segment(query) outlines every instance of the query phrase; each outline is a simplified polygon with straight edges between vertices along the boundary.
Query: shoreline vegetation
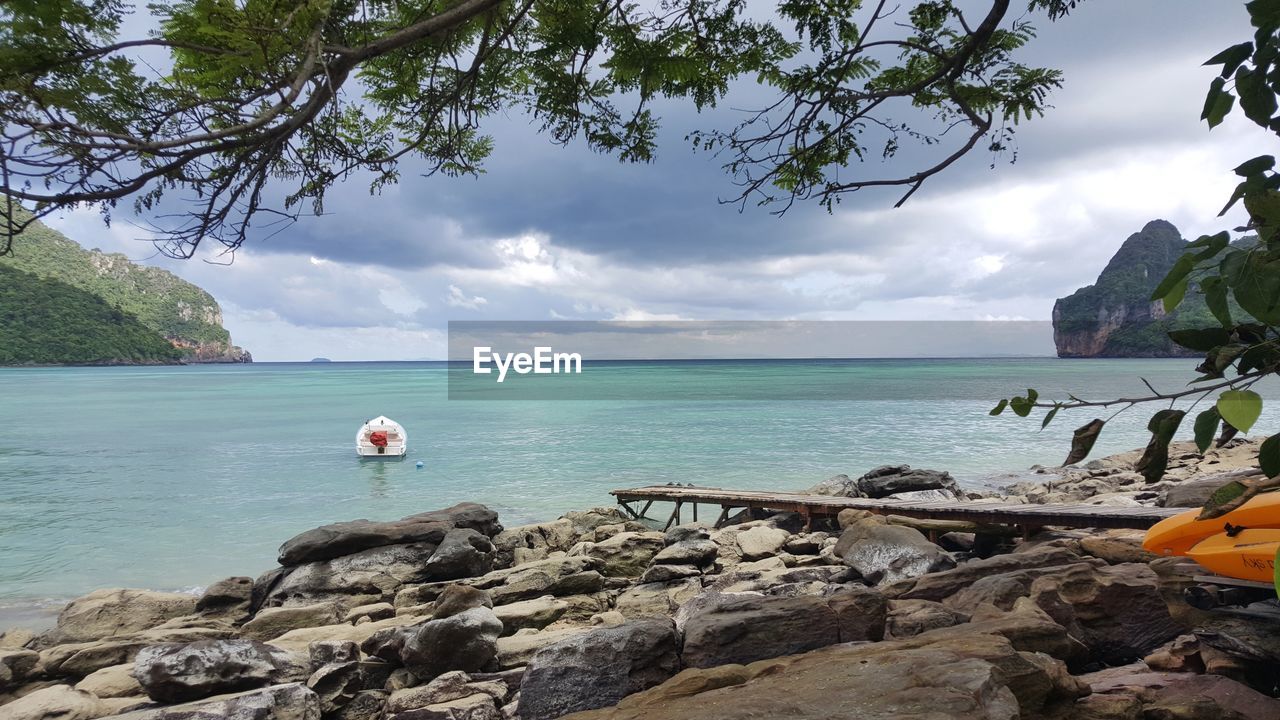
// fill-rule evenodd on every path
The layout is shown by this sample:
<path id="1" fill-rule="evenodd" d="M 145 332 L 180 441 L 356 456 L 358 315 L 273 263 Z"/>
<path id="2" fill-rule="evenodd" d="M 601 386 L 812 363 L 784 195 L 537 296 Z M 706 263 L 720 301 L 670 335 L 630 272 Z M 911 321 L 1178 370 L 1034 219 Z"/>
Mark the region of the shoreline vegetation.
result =
<path id="1" fill-rule="evenodd" d="M 504 529 L 496 512 L 473 502 L 384 522 L 349 520 L 303 532 L 281 545 L 278 567 L 258 577 L 227 577 L 197 595 L 130 589 L 100 589 L 64 605 L 53 628 L 41 633 L 12 629 L 0 634 L 0 717 L 13 720 L 120 718 L 147 720 L 229 717 L 289 720 L 484 720 L 739 718 L 1115 719 L 1280 717 L 1280 701 L 1271 696 L 1280 677 L 1280 626 L 1190 608 L 1180 594 L 1201 571 L 1187 558 L 1158 558 L 1141 549 L 1142 531 L 1046 529 L 1028 538 L 982 536 L 957 528 L 929 537 L 909 520 L 852 510 L 806 533 L 798 514 L 739 514 L 721 529 L 694 522 L 662 532 L 605 507 L 567 513 L 556 520 Z M 1247 473 L 1258 443 L 1238 440 L 1200 455 L 1191 443 L 1175 443 L 1166 477 L 1150 484 L 1131 469 L 1138 450 L 1067 468 L 1032 468 L 1044 481 L 1014 483 L 1000 491 L 965 491 L 945 472 L 886 465 L 857 478 L 836 475 L 809 492 L 970 502 L 1198 506 L 1225 478 Z"/>

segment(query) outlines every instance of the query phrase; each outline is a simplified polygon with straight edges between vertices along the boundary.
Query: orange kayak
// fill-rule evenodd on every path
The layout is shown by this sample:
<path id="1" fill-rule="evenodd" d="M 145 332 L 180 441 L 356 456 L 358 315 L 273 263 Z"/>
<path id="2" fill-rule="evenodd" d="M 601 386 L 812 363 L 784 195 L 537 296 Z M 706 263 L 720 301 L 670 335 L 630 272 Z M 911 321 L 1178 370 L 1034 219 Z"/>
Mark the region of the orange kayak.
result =
<path id="1" fill-rule="evenodd" d="M 1228 524 L 1234 527 L 1280 529 L 1280 492 L 1270 492 L 1256 496 L 1237 509 L 1221 517 L 1203 521 L 1195 520 L 1201 510 L 1194 509 L 1163 520 L 1152 527 L 1146 534 L 1143 545 L 1146 550 L 1161 555 L 1187 555 L 1191 548 L 1207 538 L 1225 531 Z"/>
<path id="2" fill-rule="evenodd" d="M 1203 567 L 1219 575 L 1240 579 L 1271 583 L 1275 576 L 1275 562 L 1277 551 L 1280 547 L 1280 529 L 1246 529 L 1232 537 L 1224 533 L 1205 538 L 1186 554 Z"/>

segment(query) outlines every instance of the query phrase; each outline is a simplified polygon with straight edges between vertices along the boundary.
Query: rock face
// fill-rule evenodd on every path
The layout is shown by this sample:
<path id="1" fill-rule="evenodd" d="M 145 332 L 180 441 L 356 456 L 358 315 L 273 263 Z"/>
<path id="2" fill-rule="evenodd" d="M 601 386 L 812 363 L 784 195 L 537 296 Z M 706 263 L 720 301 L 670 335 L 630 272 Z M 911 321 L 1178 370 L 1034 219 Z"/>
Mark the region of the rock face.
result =
<path id="1" fill-rule="evenodd" d="M 955 562 L 951 555 L 932 543 L 916 529 L 886 524 L 880 517 L 866 517 L 847 526 L 834 550 L 847 565 L 855 570 L 869 583 L 885 584 L 955 567 Z"/>
<path id="2" fill-rule="evenodd" d="M 815 720 L 833 718 L 857 718 L 861 720 L 901 720 L 912 718 L 935 720 L 1006 720 L 1042 716 L 1044 710 L 1088 692 L 1051 662 L 1014 650 L 1006 640 L 985 634 L 919 646 L 897 642 L 841 646 L 749 665 L 687 670 L 661 685 L 623 700 L 615 707 L 569 716 L 575 720 L 669 720 L 696 718 L 700 720 L 738 720 L 745 717 Z"/>
<path id="3" fill-rule="evenodd" d="M 489 538 L 502 531 L 496 513 L 476 503 L 461 503 L 449 508 L 411 516 L 398 521 L 382 522 L 359 520 L 331 524 L 307 531 L 285 542 L 280 548 L 279 561 L 283 567 L 330 559 L 376 547 L 414 543 L 427 543 L 438 546 L 450 530 L 459 528 L 475 530 Z"/>
<path id="4" fill-rule="evenodd" d="M 839 623 L 835 613 L 824 598 L 808 596 L 794 597 L 767 597 L 743 594 L 713 597 L 710 603 L 689 615 L 682 627 L 685 637 L 683 658 L 687 667 L 705 667 L 733 663 L 745 664 L 762 659 L 804 652 L 840 642 Z"/>
<path id="5" fill-rule="evenodd" d="M 55 627 L 43 639 L 44 644 L 49 645 L 92 641 L 131 634 L 151 628 L 173 618 L 191 613 L 195 610 L 197 599 L 194 595 L 127 589 L 107 589 L 96 591 L 70 602 L 60 613 Z"/>
<path id="6" fill-rule="evenodd" d="M 402 664 L 418 678 L 430 679 L 450 670 L 472 672 L 487 669 L 497 657 L 497 641 L 504 627 L 490 608 L 476 607 L 446 618 L 431 620 L 407 635 L 399 654 Z"/>
<path id="7" fill-rule="evenodd" d="M 91 720 L 103 716 L 105 708 L 101 700 L 89 692 L 76 690 L 64 685 L 56 685 L 51 687 L 40 689 L 22 697 L 7 705 L 0 707 L 0 716 L 8 720 Z"/>
<path id="8" fill-rule="evenodd" d="M 535 654 L 524 675 L 520 688 L 519 713 L 521 720 L 552 720 L 568 713 L 612 705 L 628 695 L 654 686 L 673 676 L 680 669 L 679 642 L 674 625 L 668 620 L 653 619 L 632 621 L 616 627 L 591 632 L 544 648 Z"/>
<path id="9" fill-rule="evenodd" d="M 149 697 L 159 702 L 176 703 L 198 699 L 221 693 L 231 692 L 306 679 L 307 668 L 290 654 L 280 649 L 253 640 L 216 640 L 195 642 L 185 645 L 153 645 L 140 650 L 134 662 L 134 675 Z"/>
<path id="10" fill-rule="evenodd" d="M 1102 271 L 1094 285 L 1087 286 L 1056 302 L 1052 313 L 1055 343 L 1059 357 L 1165 357 L 1194 356 L 1199 354 L 1176 346 L 1167 337 L 1167 331 L 1179 327 L 1179 318 L 1208 314 L 1201 295 L 1190 294 L 1172 316 L 1166 316 L 1162 303 L 1150 301 L 1150 295 L 1184 251 L 1187 243 L 1173 225 L 1163 220 L 1155 220 L 1127 239 Z"/>
<path id="11" fill-rule="evenodd" d="M 112 720 L 211 720 L 224 718 L 231 720 L 319 720 L 321 716 L 320 702 L 316 694 L 300 683 L 287 683 L 235 694 L 224 695 L 197 702 L 153 709 L 146 709 L 115 716 Z"/>

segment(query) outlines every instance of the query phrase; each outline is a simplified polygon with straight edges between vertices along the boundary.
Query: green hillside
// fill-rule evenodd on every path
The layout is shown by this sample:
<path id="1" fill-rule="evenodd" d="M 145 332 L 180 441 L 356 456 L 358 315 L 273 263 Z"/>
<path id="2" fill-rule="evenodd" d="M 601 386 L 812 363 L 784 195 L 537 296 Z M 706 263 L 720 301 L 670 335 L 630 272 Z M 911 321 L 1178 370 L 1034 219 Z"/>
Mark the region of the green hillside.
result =
<path id="1" fill-rule="evenodd" d="M 163 269 L 134 264 L 125 255 L 84 249 L 81 245 L 41 223 L 36 223 L 15 239 L 12 256 L 0 257 L 0 267 L 59 282 L 99 298 L 109 307 L 132 317 L 179 349 L 182 359 L 194 362 L 240 362 L 249 360 L 248 354 L 232 345 L 229 333 L 222 325 L 222 314 L 219 305 L 209 293 Z"/>
<path id="2" fill-rule="evenodd" d="M 63 282 L 41 278 L 0 263 L 0 364 L 105 364 L 172 363 L 180 360 L 182 353 L 157 333 L 144 325 L 135 317 L 112 306 L 101 298 Z"/>
<path id="3" fill-rule="evenodd" d="M 1165 314 L 1161 303 L 1150 301 L 1151 293 L 1185 250 L 1187 243 L 1173 225 L 1163 220 L 1155 220 L 1127 239 L 1102 271 L 1096 282 L 1056 301 L 1053 312 L 1054 333 L 1059 355 L 1063 357 L 1171 357 L 1200 355 L 1175 345 L 1167 336 L 1169 330 L 1216 325 L 1201 295 L 1194 291 L 1188 293 L 1183 303 L 1172 314 Z"/>

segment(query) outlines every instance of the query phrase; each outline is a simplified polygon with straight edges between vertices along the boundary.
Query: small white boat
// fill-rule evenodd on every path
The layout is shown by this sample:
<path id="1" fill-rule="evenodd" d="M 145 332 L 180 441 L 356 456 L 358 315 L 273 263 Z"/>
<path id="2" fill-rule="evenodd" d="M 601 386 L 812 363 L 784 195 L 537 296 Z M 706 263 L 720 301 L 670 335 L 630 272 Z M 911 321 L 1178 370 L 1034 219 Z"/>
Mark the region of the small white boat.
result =
<path id="1" fill-rule="evenodd" d="M 361 457 L 386 457 L 397 458 L 404 457 L 407 452 L 407 433 L 401 425 L 383 415 L 365 422 L 356 435 L 356 453 Z"/>

